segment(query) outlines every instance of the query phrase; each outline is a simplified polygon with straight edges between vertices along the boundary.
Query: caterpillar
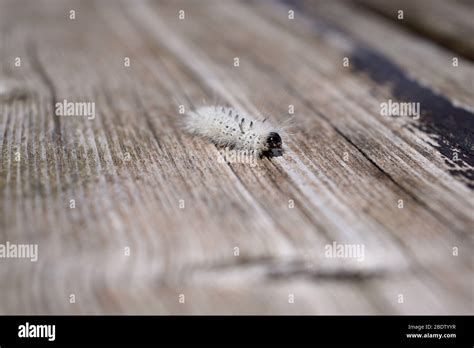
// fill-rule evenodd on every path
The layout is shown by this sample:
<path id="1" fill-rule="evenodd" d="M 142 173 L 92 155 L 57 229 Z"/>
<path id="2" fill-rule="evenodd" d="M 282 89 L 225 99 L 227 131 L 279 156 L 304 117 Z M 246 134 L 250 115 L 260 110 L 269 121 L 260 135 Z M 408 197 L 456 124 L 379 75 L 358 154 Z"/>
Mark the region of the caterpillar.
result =
<path id="1" fill-rule="evenodd" d="M 187 113 L 185 121 L 185 127 L 188 132 L 194 135 L 200 136 L 209 140 L 217 146 L 229 147 L 234 149 L 251 151 L 260 156 L 268 156 L 277 155 L 282 153 L 282 140 L 279 134 L 280 130 L 269 123 L 266 118 L 261 121 L 243 112 L 241 112 L 231 107 L 221 106 L 204 106 Z"/>

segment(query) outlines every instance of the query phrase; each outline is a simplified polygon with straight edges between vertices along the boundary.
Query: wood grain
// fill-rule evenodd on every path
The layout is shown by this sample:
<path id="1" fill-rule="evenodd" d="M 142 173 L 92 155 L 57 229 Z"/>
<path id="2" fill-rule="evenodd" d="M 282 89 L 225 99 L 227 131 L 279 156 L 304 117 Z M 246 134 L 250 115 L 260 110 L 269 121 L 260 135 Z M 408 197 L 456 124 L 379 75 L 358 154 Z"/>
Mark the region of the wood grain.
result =
<path id="1" fill-rule="evenodd" d="M 0 1 L 0 154 L 0 243 L 37 243 L 39 248 L 39 261 L 0 258 L 0 314 L 392 314 L 473 313 L 472 242 L 474 195 L 472 62 L 462 59 L 456 70 L 449 66 L 452 54 L 424 38 L 413 35 L 351 3 L 343 2 L 142 1 L 109 3 L 96 1 Z M 240 163 L 219 163 L 217 147 L 183 132 L 178 106 L 189 108 L 217 101 L 270 118 L 276 124 L 289 120 L 288 105 L 294 105 L 295 115 L 284 138 L 285 151 L 282 157 L 262 158 L 256 166 Z M 421 119 L 381 117 L 379 104 L 388 100 L 421 102 Z M 96 118 L 55 116 L 55 104 L 64 100 L 95 103 Z M 365 260 L 325 257 L 325 246 L 334 243 L 364 245 Z M 295 20 L 288 20 L 289 9 L 295 10 Z M 185 10 L 185 20 L 178 19 L 179 10 Z M 16 56 L 21 58 L 21 67 L 14 66 Z M 342 66 L 344 56 L 349 58 L 349 67 Z M 234 67 L 234 58 L 239 57 L 240 67 Z M 124 66 L 124 58 L 130 58 L 130 67 Z M 72 8 L 77 18 L 68 18 Z"/>

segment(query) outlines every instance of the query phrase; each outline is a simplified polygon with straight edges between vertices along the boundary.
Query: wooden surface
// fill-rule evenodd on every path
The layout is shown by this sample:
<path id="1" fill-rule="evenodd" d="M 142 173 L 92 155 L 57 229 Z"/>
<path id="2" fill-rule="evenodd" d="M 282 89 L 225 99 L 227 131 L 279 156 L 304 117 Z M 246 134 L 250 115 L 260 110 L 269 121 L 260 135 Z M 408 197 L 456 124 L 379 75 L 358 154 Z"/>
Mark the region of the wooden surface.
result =
<path id="1" fill-rule="evenodd" d="M 474 15 L 474 2 L 471 0 L 464 1 L 428 0 L 416 0 L 418 1 L 404 0 L 381 1 L 373 0 L 356 0 L 368 9 L 383 16 L 388 20 L 398 21 L 398 11 L 403 10 L 403 19 L 404 29 L 411 31 L 417 35 L 426 37 L 438 44 L 451 50 L 473 61 L 474 57 L 474 38 L 472 34 L 474 30 L 474 23 L 472 19 Z"/>
<path id="2" fill-rule="evenodd" d="M 407 29 L 406 23 L 388 19 L 370 8 L 369 2 L 313 1 L 302 2 L 168 1 L 0 1 L 0 243 L 37 243 L 40 251 L 37 263 L 24 259 L 0 259 L 0 314 L 213 314 L 217 313 L 288 314 L 464 314 L 473 312 L 474 106 L 474 66 L 468 54 L 460 55 L 450 44 L 440 45 L 438 40 Z M 178 105 L 196 106 L 217 101 L 268 117 L 277 124 L 289 120 L 288 105 L 295 105 L 293 125 L 283 137 L 284 156 L 263 159 L 255 167 L 240 163 L 219 163 L 216 146 L 183 133 Z M 380 104 L 389 100 L 421 103 L 421 118 L 380 116 Z M 55 116 L 55 104 L 63 100 L 95 103 L 96 118 Z M 325 257 L 325 246 L 331 243 L 364 245 L 365 260 Z M 455 12 L 460 5 L 473 9 L 469 2 L 441 3 Z M 463 35 L 474 37 L 472 26 L 465 25 Z M 288 20 L 288 10 L 295 10 L 295 20 Z M 459 57 L 459 66 L 452 66 L 452 57 Z M 178 19 L 179 10 L 185 10 L 185 20 Z M 239 57 L 240 67 L 234 67 L 234 58 Z M 21 58 L 21 66 L 15 66 L 15 57 Z M 349 67 L 343 66 L 343 58 L 349 58 Z M 68 18 L 72 8 L 77 18 Z"/>

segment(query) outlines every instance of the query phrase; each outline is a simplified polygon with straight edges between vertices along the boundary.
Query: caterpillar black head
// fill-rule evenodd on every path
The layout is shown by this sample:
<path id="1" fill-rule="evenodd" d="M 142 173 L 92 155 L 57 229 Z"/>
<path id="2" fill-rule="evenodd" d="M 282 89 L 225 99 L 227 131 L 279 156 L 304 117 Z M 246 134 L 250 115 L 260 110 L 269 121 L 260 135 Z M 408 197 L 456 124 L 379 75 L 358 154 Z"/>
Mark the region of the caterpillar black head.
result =
<path id="1" fill-rule="evenodd" d="M 281 149 L 282 145 L 282 141 L 280 136 L 278 133 L 274 132 L 270 132 L 266 140 L 268 150 L 279 149 Z"/>

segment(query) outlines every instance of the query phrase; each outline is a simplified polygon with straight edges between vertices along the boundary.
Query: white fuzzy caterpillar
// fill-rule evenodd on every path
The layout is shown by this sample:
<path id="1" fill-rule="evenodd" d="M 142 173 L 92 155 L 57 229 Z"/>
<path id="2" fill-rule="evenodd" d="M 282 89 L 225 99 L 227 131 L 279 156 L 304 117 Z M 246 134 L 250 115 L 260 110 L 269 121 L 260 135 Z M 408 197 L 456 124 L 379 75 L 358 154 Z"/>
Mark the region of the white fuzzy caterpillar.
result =
<path id="1" fill-rule="evenodd" d="M 187 131 L 192 134 L 204 137 L 211 141 L 218 146 L 225 146 L 240 150 L 254 151 L 257 155 L 261 155 L 275 151 L 281 151 L 282 141 L 278 133 L 280 130 L 274 127 L 264 120 L 260 121 L 247 114 L 230 107 L 220 106 L 204 106 L 187 113 L 185 126 Z"/>

